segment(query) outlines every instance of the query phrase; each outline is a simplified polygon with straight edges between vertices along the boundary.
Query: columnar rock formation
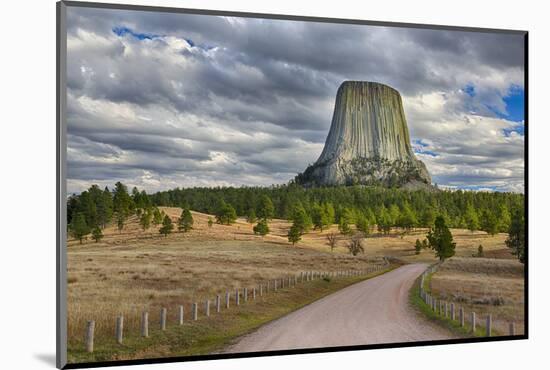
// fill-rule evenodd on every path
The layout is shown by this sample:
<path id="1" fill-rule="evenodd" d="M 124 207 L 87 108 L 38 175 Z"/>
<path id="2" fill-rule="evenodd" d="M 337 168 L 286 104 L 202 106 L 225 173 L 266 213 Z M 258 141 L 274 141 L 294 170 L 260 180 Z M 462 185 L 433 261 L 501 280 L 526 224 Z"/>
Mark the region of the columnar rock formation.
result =
<path id="1" fill-rule="evenodd" d="M 416 158 L 411 147 L 409 133 L 399 92 L 389 86 L 374 82 L 346 81 L 338 89 L 331 127 L 322 153 L 317 161 L 296 177 L 296 182 L 305 186 L 348 185 L 358 184 L 407 187 L 425 186 L 431 184 L 431 178 L 424 164 Z"/>

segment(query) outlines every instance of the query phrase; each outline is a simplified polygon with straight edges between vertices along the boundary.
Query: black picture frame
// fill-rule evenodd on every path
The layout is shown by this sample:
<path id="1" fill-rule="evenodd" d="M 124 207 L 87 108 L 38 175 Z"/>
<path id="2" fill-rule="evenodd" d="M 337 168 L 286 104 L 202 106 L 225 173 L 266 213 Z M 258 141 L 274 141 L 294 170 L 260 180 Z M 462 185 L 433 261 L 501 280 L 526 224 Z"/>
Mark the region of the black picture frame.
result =
<path id="1" fill-rule="evenodd" d="M 56 221 L 57 235 L 56 290 L 57 294 L 56 327 L 56 368 L 70 369 L 165 363 L 212 360 L 239 358 L 350 351 L 470 343 L 495 342 L 514 340 L 524 340 L 529 338 L 529 247 L 525 250 L 524 287 L 524 321 L 525 325 L 524 334 L 512 336 L 505 336 L 425 341 L 304 349 L 205 355 L 93 362 L 83 363 L 67 363 L 67 320 L 66 293 L 67 289 L 66 220 L 66 124 L 65 119 L 67 103 L 66 98 L 66 66 L 67 54 L 66 31 L 66 7 L 83 7 L 88 8 L 207 15 L 301 21 L 422 29 L 498 33 L 522 35 L 524 39 L 524 110 L 525 114 L 524 129 L 524 174 L 525 224 L 526 228 L 525 241 L 529 246 L 529 216 L 528 212 L 529 194 L 529 110 L 528 102 L 529 90 L 529 75 L 528 30 L 519 30 L 467 27 L 427 24 L 406 23 L 291 15 L 167 7 L 72 1 L 61 1 L 56 4 L 57 33 L 56 54 L 56 116 L 57 132 L 56 155 L 56 198 L 57 208 Z"/>

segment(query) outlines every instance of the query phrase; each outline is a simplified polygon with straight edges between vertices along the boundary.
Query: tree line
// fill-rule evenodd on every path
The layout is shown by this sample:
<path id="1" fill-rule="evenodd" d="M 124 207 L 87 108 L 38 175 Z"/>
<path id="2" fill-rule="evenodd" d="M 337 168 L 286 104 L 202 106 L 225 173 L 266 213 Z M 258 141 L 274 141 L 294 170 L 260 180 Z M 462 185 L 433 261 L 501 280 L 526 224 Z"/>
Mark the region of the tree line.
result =
<path id="1" fill-rule="evenodd" d="M 164 223 L 165 216 L 157 207 L 161 206 L 180 207 L 187 211 L 192 210 L 215 215 L 217 224 L 231 224 L 239 217 L 245 217 L 251 223 L 255 223 L 254 232 L 262 236 L 269 233 L 269 220 L 273 218 L 287 219 L 292 222 L 288 237 L 293 244 L 298 243 L 304 233 L 312 229 L 322 230 L 332 224 L 337 224 L 341 234 L 352 235 L 352 224 L 365 235 L 373 226 L 386 235 L 393 228 L 399 228 L 406 232 L 418 227 L 432 228 L 437 218 L 441 218 L 447 228 L 467 228 L 472 231 L 481 230 L 493 235 L 499 232 L 509 232 L 512 228 L 517 236 L 521 234 L 523 225 L 524 195 L 514 193 L 478 192 L 455 190 L 427 191 L 423 190 L 411 191 L 388 188 L 357 186 L 337 187 L 304 188 L 294 184 L 265 187 L 247 187 L 181 188 L 149 194 L 134 187 L 130 193 L 126 185 L 117 182 L 113 190 L 92 185 L 88 190 L 68 198 L 67 213 L 69 229 L 75 237 L 84 231 L 91 232 L 94 239 L 101 238 L 101 228 L 114 221 L 121 231 L 128 217 L 135 214 L 140 218 L 140 223 L 145 230 L 151 222 L 169 229 Z M 521 242 L 525 238 L 521 235 L 507 243 L 521 260 Z M 209 219 L 209 227 L 214 222 Z"/>

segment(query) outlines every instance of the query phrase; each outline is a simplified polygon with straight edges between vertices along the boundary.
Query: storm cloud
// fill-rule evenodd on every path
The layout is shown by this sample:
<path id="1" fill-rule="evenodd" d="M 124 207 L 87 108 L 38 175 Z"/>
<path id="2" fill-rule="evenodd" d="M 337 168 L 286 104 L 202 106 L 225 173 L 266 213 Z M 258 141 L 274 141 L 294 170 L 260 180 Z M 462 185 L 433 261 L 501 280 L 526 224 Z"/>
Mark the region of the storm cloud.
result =
<path id="1" fill-rule="evenodd" d="M 523 191 L 524 153 L 523 118 L 511 115 L 511 96 L 523 92 L 524 81 L 523 38 L 520 34 L 435 30 L 184 14 L 158 13 L 69 7 L 67 13 L 68 191 L 77 193 L 93 183 L 110 186 L 118 180 L 151 191 L 186 186 L 265 185 L 285 183 L 316 160 L 321 152 L 329 128 L 337 88 L 344 80 L 365 80 L 386 83 L 401 92 L 415 150 L 439 185 L 454 188 Z"/>

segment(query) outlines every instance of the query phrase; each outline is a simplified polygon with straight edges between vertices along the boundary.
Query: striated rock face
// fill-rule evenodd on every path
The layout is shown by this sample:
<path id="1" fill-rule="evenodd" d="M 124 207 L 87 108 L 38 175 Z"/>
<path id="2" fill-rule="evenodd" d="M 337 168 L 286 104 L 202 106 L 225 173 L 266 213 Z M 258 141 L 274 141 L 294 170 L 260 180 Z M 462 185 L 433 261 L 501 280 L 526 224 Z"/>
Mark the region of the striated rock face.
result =
<path id="1" fill-rule="evenodd" d="M 322 153 L 317 161 L 296 177 L 295 182 L 306 186 L 347 185 L 358 184 L 409 187 L 427 186 L 431 185 L 431 178 L 424 164 L 415 157 L 411 146 L 409 133 L 399 92 L 389 86 L 375 82 L 345 81 L 338 89 L 331 127 Z"/>

